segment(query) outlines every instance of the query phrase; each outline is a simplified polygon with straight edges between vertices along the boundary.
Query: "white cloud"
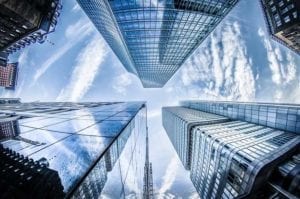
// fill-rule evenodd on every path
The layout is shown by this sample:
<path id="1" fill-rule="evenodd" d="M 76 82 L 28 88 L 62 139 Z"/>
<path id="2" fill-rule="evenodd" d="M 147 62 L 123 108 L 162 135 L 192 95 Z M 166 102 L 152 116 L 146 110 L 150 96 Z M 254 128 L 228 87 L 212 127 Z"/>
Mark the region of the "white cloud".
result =
<path id="1" fill-rule="evenodd" d="M 91 40 L 86 47 L 82 49 L 76 61 L 76 65 L 71 76 L 69 84 L 62 90 L 57 98 L 58 101 L 68 100 L 69 101 L 77 101 L 81 99 L 89 89 L 92 85 L 95 78 L 100 69 L 100 67 L 105 58 L 107 51 L 106 45 L 103 39 L 98 35 L 91 39 Z"/>
<path id="2" fill-rule="evenodd" d="M 291 55 L 291 53 L 290 51 L 287 55 L 287 60 L 288 64 L 287 62 L 286 71 L 283 66 L 282 68 L 284 75 L 283 75 L 285 78 L 285 82 L 290 83 L 288 82 L 292 82 L 291 81 L 296 79 L 297 67 L 295 62 L 295 58 Z"/>
<path id="3" fill-rule="evenodd" d="M 126 94 L 126 90 L 128 86 L 132 84 L 132 75 L 129 73 L 126 72 L 122 74 L 115 77 L 113 81 L 113 88 L 116 92 L 121 94 L 124 95 Z"/>
<path id="4" fill-rule="evenodd" d="M 286 53 L 282 53 L 280 49 L 276 43 L 276 45 L 272 44 L 269 38 L 263 30 L 264 29 L 260 28 L 258 30 L 258 35 L 260 36 L 265 48 L 267 52 L 267 58 L 269 67 L 272 73 L 272 80 L 276 85 L 280 85 L 289 83 L 296 78 L 296 65 L 294 57 L 291 54 L 291 52 Z"/>
<path id="5" fill-rule="evenodd" d="M 169 164 L 167 167 L 165 174 L 162 178 L 162 185 L 158 191 L 158 198 L 164 198 L 165 194 L 172 186 L 176 178 L 177 171 L 179 167 L 178 163 L 177 156 L 174 155 Z"/>
<path id="6" fill-rule="evenodd" d="M 65 32 L 65 36 L 67 40 L 62 46 L 62 47 L 57 50 L 51 57 L 44 62 L 42 66 L 38 69 L 37 70 L 34 76 L 34 80 L 33 83 L 35 83 L 52 65 L 54 63 L 58 60 L 67 52 L 74 46 L 83 39 L 85 38 L 92 33 L 93 29 L 93 25 L 91 23 L 87 18 L 83 18 L 68 27 Z"/>
<path id="7" fill-rule="evenodd" d="M 199 199 L 199 194 L 196 192 L 192 194 L 189 198 L 190 199 Z"/>
<path id="8" fill-rule="evenodd" d="M 213 32 L 210 36 L 184 65 L 181 70 L 181 80 L 183 84 L 182 89 L 185 89 L 186 95 L 193 97 L 210 99 L 229 100 L 239 100 L 248 101 L 254 98 L 256 90 L 255 87 L 255 79 L 252 70 L 252 62 L 247 53 L 247 48 L 245 42 L 242 38 L 239 22 L 231 22 L 220 24 L 220 28 Z"/>
<path id="9" fill-rule="evenodd" d="M 19 65 L 22 65 L 28 62 L 28 49 L 26 48 L 25 47 L 24 51 L 22 51 L 18 59 Z"/>
<path id="10" fill-rule="evenodd" d="M 80 7 L 78 3 L 75 3 L 75 4 L 72 9 L 71 11 L 74 12 L 76 12 L 80 10 Z"/>

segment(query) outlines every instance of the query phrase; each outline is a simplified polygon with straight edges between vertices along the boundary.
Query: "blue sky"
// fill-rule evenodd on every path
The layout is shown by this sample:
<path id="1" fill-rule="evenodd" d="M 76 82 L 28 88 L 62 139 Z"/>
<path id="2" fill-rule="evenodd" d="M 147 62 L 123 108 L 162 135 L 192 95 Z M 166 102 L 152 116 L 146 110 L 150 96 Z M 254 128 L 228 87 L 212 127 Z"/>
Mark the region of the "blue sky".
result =
<path id="1" fill-rule="evenodd" d="M 48 41 L 43 44 L 34 44 L 21 51 L 10 56 L 10 61 L 19 61 L 19 75 L 17 89 L 13 91 L 0 90 L 1 97 L 21 97 L 23 101 L 123 101 L 140 100 L 147 101 L 148 109 L 150 136 L 150 157 L 153 164 L 155 191 L 160 198 L 192 198 L 197 196 L 189 179 L 189 173 L 184 170 L 161 125 L 160 108 L 166 105 L 176 105 L 180 99 L 198 99 L 256 101 L 268 101 L 300 103 L 300 58 L 294 53 L 270 39 L 267 33 L 263 16 L 257 0 L 247 0 L 241 1 L 187 61 L 165 86 L 160 89 L 144 89 L 137 77 L 126 72 L 124 68 L 78 5 L 75 0 L 64 1 L 62 12 L 55 32 L 49 35 Z"/>

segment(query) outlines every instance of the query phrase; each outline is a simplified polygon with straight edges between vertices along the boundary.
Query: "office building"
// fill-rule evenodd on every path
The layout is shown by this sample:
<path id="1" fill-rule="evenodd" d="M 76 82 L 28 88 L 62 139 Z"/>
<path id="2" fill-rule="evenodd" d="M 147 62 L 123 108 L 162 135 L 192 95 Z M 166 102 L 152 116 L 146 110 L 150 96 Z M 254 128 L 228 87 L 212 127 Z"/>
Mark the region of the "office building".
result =
<path id="1" fill-rule="evenodd" d="M 1 87 L 5 87 L 7 89 L 15 89 L 16 83 L 17 83 L 18 67 L 18 63 L 9 63 L 4 66 L 0 65 L 0 85 Z"/>
<path id="2" fill-rule="evenodd" d="M 138 140 L 146 141 L 146 108 L 144 102 L 86 102 L 82 103 L 56 102 L 42 102 L 20 103 L 18 99 L 0 99 L 0 109 L 3 118 L 17 117 L 19 131 L 17 135 L 8 136 L 0 141 L 1 154 L 12 154 L 21 160 L 16 162 L 6 158 L 4 164 L 19 169 L 13 176 L 8 169 L 5 175 L 1 175 L 1 184 L 5 187 L 12 187 L 13 191 L 0 188 L 2 195 L 20 194 L 24 197 L 42 196 L 38 198 L 53 198 L 53 194 L 57 194 L 54 198 L 98 198 L 106 188 L 106 182 L 118 180 L 122 182 L 114 184 L 114 191 L 120 198 L 124 198 L 133 193 L 140 199 L 143 195 L 143 174 L 144 164 L 136 160 L 145 160 L 145 145 L 139 146 Z M 37 169 L 27 170 L 27 160 L 32 164 L 37 165 Z M 25 184 L 19 184 L 26 179 L 24 175 L 34 177 Z M 137 189 L 131 190 L 132 184 L 136 185 Z M 43 171 L 36 173 L 39 169 L 39 164 Z M 50 186 L 38 189 L 45 184 Z M 134 169 L 135 173 L 129 172 Z M 135 183 L 129 182 L 133 179 Z M 58 193 L 53 193 L 56 189 Z M 135 160 L 133 162 L 127 160 Z"/>
<path id="3" fill-rule="evenodd" d="M 273 39 L 277 41 L 292 50 L 298 54 L 300 54 L 300 2 L 297 0 L 260 0 L 262 9 L 264 14 L 268 30 Z"/>
<path id="4" fill-rule="evenodd" d="M 229 121 L 229 119 L 221 116 L 204 112 L 186 108 L 180 107 L 162 107 L 162 115 L 163 125 L 168 135 L 170 140 L 178 155 L 185 169 L 189 170 L 191 161 L 191 143 L 192 139 L 191 128 L 197 124 L 205 124 L 218 123 L 222 122 Z"/>
<path id="5" fill-rule="evenodd" d="M 37 42 L 41 43 L 45 41 L 47 34 L 53 32 L 55 28 L 61 7 L 60 0 L 51 0 L 47 1 L 35 0 L 11 0 L 7 1 L 0 1 L 0 51 L 7 53 L 11 53 L 33 43 Z"/>
<path id="6" fill-rule="evenodd" d="M 49 166 L 47 159 L 43 158 L 39 160 L 34 161 L 23 156 L 17 153 L 5 148 L 0 144 L 0 160 L 1 158 L 0 171 L 1 176 L 0 183 L 0 192 L 1 198 L 64 198 L 63 186 L 61 185 L 61 181 L 58 175 L 57 171 L 48 168 Z"/>
<path id="7" fill-rule="evenodd" d="M 80 5 L 102 35 L 111 48 L 127 70 L 139 77 L 142 83 L 145 88 L 162 88 L 186 60 L 236 4 L 239 0 L 215 0 L 203 1 L 181 0 L 169 0 L 155 1 L 147 0 L 137 1 L 115 0 L 97 0 L 93 1 L 81 0 L 77 0 Z"/>
<path id="8" fill-rule="evenodd" d="M 231 103 L 233 102 L 219 101 L 215 102 L 211 101 L 184 101 L 180 104 L 184 107 L 215 114 L 224 116 L 234 120 L 238 120 L 245 121 L 265 126 L 295 133 L 300 133 L 300 104 L 290 104 L 262 103 L 255 103 L 239 102 Z"/>
<path id="9" fill-rule="evenodd" d="M 280 198 L 295 198 L 299 197 L 299 189 L 300 185 L 299 176 L 300 172 L 299 168 L 300 162 L 300 138 L 299 131 L 295 131 L 296 128 L 292 128 L 282 125 L 285 121 L 287 125 L 291 119 L 297 123 L 297 118 L 300 117 L 300 106 L 289 104 L 250 103 L 214 102 L 208 101 L 183 101 L 180 107 L 165 107 L 162 109 L 163 119 L 163 125 L 179 157 L 183 163 L 186 169 L 190 170 L 190 177 L 201 199 L 202 198 L 268 198 L 276 196 Z M 280 120 L 277 120 L 278 113 L 286 113 L 286 118 L 280 116 Z M 272 116 L 272 124 L 268 122 L 268 116 Z M 185 158 L 182 158 L 183 154 L 185 154 Z M 205 114 L 209 114 L 208 118 Z"/>

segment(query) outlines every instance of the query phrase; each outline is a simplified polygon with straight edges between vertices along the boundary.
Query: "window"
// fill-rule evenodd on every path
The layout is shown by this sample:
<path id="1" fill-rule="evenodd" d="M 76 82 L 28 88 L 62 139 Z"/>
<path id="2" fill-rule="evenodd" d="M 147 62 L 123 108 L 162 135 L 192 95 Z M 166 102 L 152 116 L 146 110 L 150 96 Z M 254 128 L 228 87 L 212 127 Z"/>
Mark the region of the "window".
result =
<path id="1" fill-rule="evenodd" d="M 294 18 L 296 19 L 297 17 L 297 11 L 296 11 L 292 13 Z"/>
<path id="2" fill-rule="evenodd" d="M 269 5 L 273 5 L 274 1 L 273 3 L 273 0 L 271 0 L 270 2 L 269 0 Z"/>
<path id="3" fill-rule="evenodd" d="M 275 14 L 274 17 L 275 21 L 279 21 L 280 19 L 278 14 Z"/>
<path id="4" fill-rule="evenodd" d="M 283 1 L 280 1 L 278 5 L 281 7 L 284 5 Z"/>
<path id="5" fill-rule="evenodd" d="M 284 17 L 285 24 L 286 22 L 287 24 L 290 20 L 290 17 L 288 16 Z"/>
<path id="6" fill-rule="evenodd" d="M 286 7 L 282 10 L 282 14 L 285 14 L 288 10 L 288 8 Z"/>
<path id="7" fill-rule="evenodd" d="M 275 12 L 276 11 L 276 7 L 274 6 L 271 8 L 272 12 Z"/>
<path id="8" fill-rule="evenodd" d="M 278 27 L 282 25 L 282 23 L 279 19 L 279 21 L 276 21 L 276 26 Z"/>

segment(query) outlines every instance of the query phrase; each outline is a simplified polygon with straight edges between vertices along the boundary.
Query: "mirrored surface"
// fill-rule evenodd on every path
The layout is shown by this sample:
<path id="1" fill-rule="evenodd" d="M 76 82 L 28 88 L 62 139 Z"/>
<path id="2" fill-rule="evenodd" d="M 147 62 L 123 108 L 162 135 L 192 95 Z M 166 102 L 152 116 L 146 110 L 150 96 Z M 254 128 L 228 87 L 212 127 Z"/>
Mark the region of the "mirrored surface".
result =
<path id="1" fill-rule="evenodd" d="M 133 172 L 129 173 L 130 169 L 139 168 L 140 173 L 142 172 L 143 163 L 136 165 L 137 161 L 132 162 L 134 156 L 144 156 L 144 149 L 137 149 L 137 140 L 143 137 L 146 129 L 145 110 L 142 103 L 130 103 L 100 104 L 89 108 L 89 102 L 79 108 L 78 109 L 77 104 L 70 104 L 68 109 L 60 104 L 56 103 L 48 104 L 43 103 L 35 104 L 31 104 L 32 108 L 27 104 L 20 104 L 18 108 L 22 113 L 26 112 L 27 116 L 18 120 L 7 123 L 15 126 L 7 131 L 8 137 L 0 141 L 2 147 L 20 155 L 37 165 L 43 164 L 50 170 L 57 172 L 65 194 L 71 196 L 86 197 L 92 194 L 96 197 L 100 195 L 105 184 L 109 178 L 108 174 L 114 169 L 117 161 L 121 168 L 117 173 L 122 172 L 120 178 L 125 178 L 120 189 L 123 195 L 127 195 L 124 187 L 125 181 L 133 177 L 138 178 L 141 183 L 143 179 L 142 176 L 136 176 Z M 53 115 L 53 110 L 61 109 L 66 110 Z M 136 191 L 142 188 L 142 184 L 138 183 L 139 188 L 133 189 Z"/>

